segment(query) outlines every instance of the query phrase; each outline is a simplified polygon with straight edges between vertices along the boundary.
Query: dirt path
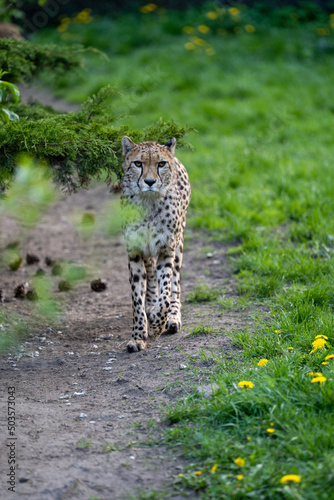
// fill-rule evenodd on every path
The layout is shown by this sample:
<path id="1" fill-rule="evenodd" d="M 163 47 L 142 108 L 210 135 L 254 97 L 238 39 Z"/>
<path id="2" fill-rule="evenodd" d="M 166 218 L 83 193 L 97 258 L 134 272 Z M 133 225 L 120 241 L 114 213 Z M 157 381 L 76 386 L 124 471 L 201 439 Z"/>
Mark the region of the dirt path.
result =
<path id="1" fill-rule="evenodd" d="M 131 334 L 131 308 L 126 253 L 121 236 L 111 239 L 99 233 L 92 243 L 82 240 L 71 222 L 77 212 L 89 211 L 97 217 L 111 196 L 104 185 L 63 198 L 30 234 L 23 246 L 23 253 L 31 252 L 39 256 L 70 259 L 79 264 L 94 266 L 95 270 L 71 292 L 54 292 L 66 298 L 61 320 L 55 325 L 44 324 L 30 335 L 18 357 L 14 352 L 0 359 L 3 401 L 1 417 L 5 420 L 5 402 L 7 387 L 15 386 L 17 434 L 16 448 L 18 468 L 16 483 L 17 498 L 44 500 L 90 499 L 117 500 L 132 493 L 137 499 L 136 488 L 168 490 L 174 476 L 186 463 L 174 452 L 162 446 L 146 446 L 145 443 L 157 437 L 166 425 L 164 408 L 196 386 L 207 382 L 213 353 L 233 356 L 233 348 L 223 332 L 242 323 L 242 313 L 223 313 L 215 305 L 185 303 L 183 307 L 183 331 L 177 336 L 162 336 L 144 352 L 128 354 L 125 345 Z M 192 235 L 187 241 L 183 271 L 183 300 L 195 285 L 204 281 L 211 287 L 226 288 L 230 297 L 236 292 L 227 267 L 226 246 L 216 244 L 214 257 L 208 259 L 205 239 Z M 17 272 L 1 271 L 1 285 L 12 298 L 14 286 L 30 278 L 38 266 L 25 266 Z M 2 459 L 1 496 L 2 500 L 16 498 L 7 490 L 5 482 L 8 468 L 5 443 L 6 432 L 2 432 Z M 27 301 L 11 300 L 1 305 L 6 310 L 29 315 L 35 304 Z M 15 238 L 16 225 L 9 219 L 2 221 L 2 247 Z M 100 294 L 90 290 L 90 277 L 105 277 L 108 289 Z M 190 336 L 189 331 L 200 324 L 214 326 L 217 334 Z M 52 280 L 56 290 L 59 277 L 54 276 Z M 174 495 L 168 498 L 179 499 L 185 495 Z"/>

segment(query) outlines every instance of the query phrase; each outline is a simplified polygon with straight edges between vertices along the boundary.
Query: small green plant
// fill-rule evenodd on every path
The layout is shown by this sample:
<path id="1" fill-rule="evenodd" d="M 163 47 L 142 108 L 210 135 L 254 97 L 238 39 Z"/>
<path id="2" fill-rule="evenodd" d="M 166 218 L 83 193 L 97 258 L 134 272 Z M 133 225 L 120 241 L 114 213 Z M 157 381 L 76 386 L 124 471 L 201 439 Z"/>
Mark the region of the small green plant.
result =
<path id="1" fill-rule="evenodd" d="M 11 271 L 17 271 L 22 266 L 23 260 L 22 256 L 15 256 L 9 263 L 9 267 Z"/>
<path id="2" fill-rule="evenodd" d="M 10 93 L 14 101 L 14 104 L 18 102 L 20 97 L 20 93 L 16 85 L 6 81 L 2 80 L 3 76 L 9 72 L 5 71 L 0 71 L 0 116 L 1 120 L 5 123 L 15 120 L 19 120 L 18 115 L 14 112 L 6 108 L 5 105 L 8 96 L 8 92 Z"/>
<path id="3" fill-rule="evenodd" d="M 214 289 L 210 289 L 206 284 L 200 284 L 195 287 L 194 288 L 192 292 L 187 296 L 187 301 L 190 302 L 196 303 L 207 302 L 215 301 L 218 297 L 219 295 L 219 291 Z"/>
<path id="4" fill-rule="evenodd" d="M 208 335 L 216 332 L 215 328 L 214 328 L 211 326 L 207 326 L 200 324 L 198 326 L 191 330 L 189 336 L 206 335 Z"/>
<path id="5" fill-rule="evenodd" d="M 114 445 L 106 441 L 102 449 L 104 450 L 102 451 L 108 452 L 108 453 L 113 451 L 117 451 L 117 447 Z"/>
<path id="6" fill-rule="evenodd" d="M 221 308 L 225 310 L 231 310 L 236 308 L 237 306 L 238 308 L 238 304 L 236 300 L 232 298 L 228 298 L 224 296 L 223 296 L 217 300 Z"/>
<path id="7" fill-rule="evenodd" d="M 83 436 L 77 443 L 76 447 L 82 449 L 86 449 L 90 447 L 91 447 L 92 441 L 93 440 L 88 440 Z"/>

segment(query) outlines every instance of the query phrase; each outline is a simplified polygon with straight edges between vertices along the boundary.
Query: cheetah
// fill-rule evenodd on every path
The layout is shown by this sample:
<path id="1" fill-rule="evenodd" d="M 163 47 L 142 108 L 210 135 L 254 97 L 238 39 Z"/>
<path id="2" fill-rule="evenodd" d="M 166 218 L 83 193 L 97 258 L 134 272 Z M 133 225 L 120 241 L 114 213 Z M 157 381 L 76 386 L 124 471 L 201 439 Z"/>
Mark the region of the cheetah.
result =
<path id="1" fill-rule="evenodd" d="M 127 343 L 128 352 L 136 352 L 147 348 L 148 337 L 157 338 L 165 331 L 171 334 L 177 333 L 181 330 L 180 274 L 183 252 L 183 243 L 187 211 L 191 194 L 189 179 L 185 168 L 175 156 L 176 139 L 173 138 L 163 145 L 153 142 L 134 143 L 128 136 L 122 138 L 123 165 L 124 173 L 121 201 L 125 215 L 124 234 L 128 254 L 129 276 L 132 292 L 133 318 L 132 340 Z M 131 215 L 127 215 L 129 208 Z"/>

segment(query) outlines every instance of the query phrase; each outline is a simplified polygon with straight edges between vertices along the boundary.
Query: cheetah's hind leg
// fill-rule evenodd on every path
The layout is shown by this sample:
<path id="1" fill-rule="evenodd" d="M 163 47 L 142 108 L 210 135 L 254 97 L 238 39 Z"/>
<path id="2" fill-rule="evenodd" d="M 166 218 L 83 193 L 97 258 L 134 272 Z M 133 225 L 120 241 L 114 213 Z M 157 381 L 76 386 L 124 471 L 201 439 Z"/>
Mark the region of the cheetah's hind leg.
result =
<path id="1" fill-rule="evenodd" d="M 181 277 L 180 273 L 181 269 L 183 253 L 183 244 L 182 242 L 177 245 L 175 255 L 174 266 L 172 278 L 171 291 L 171 300 L 165 332 L 167 334 L 175 334 L 180 332 L 182 326 L 181 317 L 181 290 L 180 281 Z"/>
<path id="2" fill-rule="evenodd" d="M 156 262 L 154 258 L 150 257 L 145 259 L 144 258 L 145 268 L 146 268 L 147 284 L 145 308 L 148 319 L 150 319 L 150 313 L 154 307 L 158 298 L 158 284 L 157 277 Z M 152 331 L 150 335 L 150 328 L 148 331 L 149 336 L 152 336 Z"/>

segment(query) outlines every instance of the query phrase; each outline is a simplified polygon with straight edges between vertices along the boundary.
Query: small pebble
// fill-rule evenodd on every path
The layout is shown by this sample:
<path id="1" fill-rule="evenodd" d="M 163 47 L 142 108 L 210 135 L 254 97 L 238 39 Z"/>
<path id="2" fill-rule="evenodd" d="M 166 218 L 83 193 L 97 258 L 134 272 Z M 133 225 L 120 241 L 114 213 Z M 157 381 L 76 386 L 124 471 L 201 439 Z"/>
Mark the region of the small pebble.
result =
<path id="1" fill-rule="evenodd" d="M 79 416 L 79 418 L 86 418 L 87 416 L 88 415 L 84 413 L 80 413 Z"/>
<path id="2" fill-rule="evenodd" d="M 219 390 L 219 388 L 218 384 L 214 383 L 212 384 L 208 384 L 200 386 L 197 387 L 196 391 L 204 397 L 207 398 L 211 397 L 213 394 Z"/>
<path id="3" fill-rule="evenodd" d="M 186 369 L 187 367 L 187 365 L 181 363 L 179 366 L 179 369 L 182 370 Z"/>

